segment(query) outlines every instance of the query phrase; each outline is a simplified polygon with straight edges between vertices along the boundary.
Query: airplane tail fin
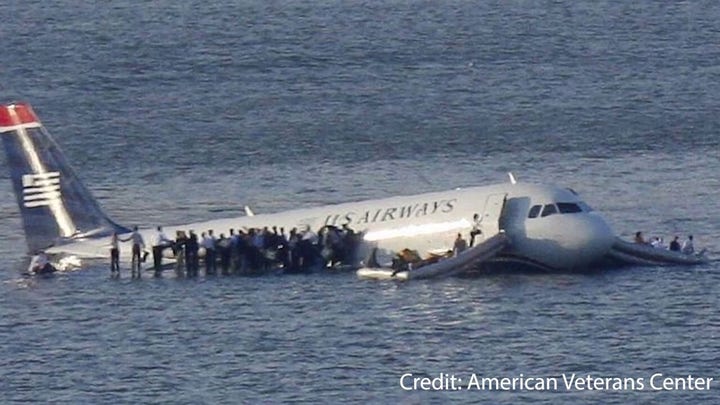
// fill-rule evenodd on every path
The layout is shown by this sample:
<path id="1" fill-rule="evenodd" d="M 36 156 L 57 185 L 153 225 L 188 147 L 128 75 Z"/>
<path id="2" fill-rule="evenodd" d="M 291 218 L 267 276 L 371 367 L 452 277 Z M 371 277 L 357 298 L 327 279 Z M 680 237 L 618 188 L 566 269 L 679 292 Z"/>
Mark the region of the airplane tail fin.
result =
<path id="1" fill-rule="evenodd" d="M 72 240 L 108 235 L 114 231 L 121 233 L 128 232 L 126 228 L 119 226 L 105 215 L 94 198 L 78 178 L 66 160 L 58 145 L 42 125 L 29 104 L 23 103 L 0 105 L 0 135 L 6 154 L 14 190 L 21 215 L 27 243 L 31 252 Z"/>

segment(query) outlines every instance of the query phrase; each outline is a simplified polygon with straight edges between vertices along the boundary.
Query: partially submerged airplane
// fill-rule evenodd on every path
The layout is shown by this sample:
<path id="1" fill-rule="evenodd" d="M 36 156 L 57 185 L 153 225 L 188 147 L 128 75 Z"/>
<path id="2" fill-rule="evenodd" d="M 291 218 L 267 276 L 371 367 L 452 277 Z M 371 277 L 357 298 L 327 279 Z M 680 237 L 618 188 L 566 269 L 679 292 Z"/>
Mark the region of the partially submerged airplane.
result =
<path id="1" fill-rule="evenodd" d="M 586 269 L 604 260 L 619 242 L 602 215 L 592 210 L 572 189 L 548 185 L 517 183 L 512 176 L 509 183 L 324 206 L 269 214 L 255 214 L 246 207 L 247 216 L 163 227 L 170 236 L 177 230 L 200 232 L 213 229 L 217 235 L 230 229 L 276 227 L 316 230 L 326 225 L 347 226 L 363 234 L 363 241 L 356 254 L 359 259 L 375 248 L 387 257 L 406 248 L 423 252 L 451 250 L 457 233 L 467 236 L 473 227 L 480 228 L 485 240 L 493 240 L 493 255 L 479 255 L 478 265 L 485 262 L 527 265 L 545 270 L 573 271 Z M 73 255 L 80 258 L 109 258 L 110 234 L 117 232 L 123 240 L 131 230 L 114 222 L 106 215 L 67 162 L 59 147 L 42 125 L 28 103 L 16 103 L 0 106 L 0 131 L 30 253 L 40 251 L 52 255 Z M 121 256 L 129 258 L 132 246 L 127 243 L 120 246 Z M 154 229 L 150 228 L 139 230 L 145 240 L 149 241 Z M 502 232 L 506 235 L 499 249 L 493 236 Z M 625 249 L 623 255 L 633 255 Z"/>

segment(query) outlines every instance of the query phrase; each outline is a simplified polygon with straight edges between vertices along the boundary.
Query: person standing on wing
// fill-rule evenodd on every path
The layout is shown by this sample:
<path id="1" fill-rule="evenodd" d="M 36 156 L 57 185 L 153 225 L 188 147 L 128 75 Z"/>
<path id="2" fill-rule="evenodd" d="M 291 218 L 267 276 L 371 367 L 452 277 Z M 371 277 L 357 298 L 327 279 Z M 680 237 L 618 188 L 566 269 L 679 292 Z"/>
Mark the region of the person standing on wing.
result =
<path id="1" fill-rule="evenodd" d="M 156 232 L 153 236 L 152 241 L 152 250 L 155 275 L 160 275 L 161 271 L 162 261 L 162 255 L 164 250 L 172 245 L 172 241 L 163 233 L 161 225 L 156 228 Z"/>
<path id="2" fill-rule="evenodd" d="M 198 259 L 199 249 L 198 240 L 197 236 L 193 230 L 190 230 L 188 238 L 185 243 L 185 261 L 187 270 L 186 272 L 188 277 L 196 277 L 198 274 Z"/>
<path id="3" fill-rule="evenodd" d="M 120 270 L 119 269 L 119 240 L 117 232 L 113 232 L 111 238 L 111 244 L 110 242 L 111 248 L 110 252 L 111 260 L 111 276 L 115 275 L 119 275 Z"/>
<path id="4" fill-rule="evenodd" d="M 175 270 L 177 276 L 181 276 L 184 274 L 185 266 L 185 249 L 187 241 L 187 237 L 184 231 L 178 230 L 176 233 L 176 239 L 173 246 L 176 261 Z"/>
<path id="5" fill-rule="evenodd" d="M 141 258 L 140 253 L 145 249 L 145 244 L 142 235 L 138 231 L 138 227 L 134 225 L 133 230 L 130 236 L 126 239 L 119 239 L 123 242 L 132 241 L 132 254 L 131 267 L 132 277 L 135 277 L 135 272 L 137 268 L 137 277 L 140 278 L 141 276 Z"/>
<path id="6" fill-rule="evenodd" d="M 208 232 L 202 232 L 201 235 L 200 246 L 204 248 L 205 252 L 205 257 L 206 275 L 212 275 L 216 274 L 215 257 L 215 239 L 213 235 L 213 231 L 209 230 Z"/>

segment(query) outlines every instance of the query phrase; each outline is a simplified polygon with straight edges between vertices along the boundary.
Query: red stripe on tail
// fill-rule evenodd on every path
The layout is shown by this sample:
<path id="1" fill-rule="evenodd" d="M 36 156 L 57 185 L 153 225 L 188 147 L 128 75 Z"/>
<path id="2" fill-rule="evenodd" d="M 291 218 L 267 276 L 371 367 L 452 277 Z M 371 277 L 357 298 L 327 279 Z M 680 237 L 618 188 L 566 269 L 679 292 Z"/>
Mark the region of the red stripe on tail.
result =
<path id="1" fill-rule="evenodd" d="M 29 104 L 25 103 L 19 103 L 0 106 L 0 127 L 6 127 L 23 124 L 34 123 L 40 123 L 37 117 Z"/>

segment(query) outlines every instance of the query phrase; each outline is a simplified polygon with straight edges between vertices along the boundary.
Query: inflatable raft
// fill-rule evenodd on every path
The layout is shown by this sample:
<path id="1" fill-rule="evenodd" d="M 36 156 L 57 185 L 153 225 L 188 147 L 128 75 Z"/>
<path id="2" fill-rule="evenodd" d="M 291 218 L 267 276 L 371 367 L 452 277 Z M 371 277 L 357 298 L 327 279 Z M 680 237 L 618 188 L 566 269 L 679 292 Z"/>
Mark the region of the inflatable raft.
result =
<path id="1" fill-rule="evenodd" d="M 691 265 L 708 263 L 709 259 L 704 255 L 704 251 L 696 254 L 687 254 L 662 248 L 656 248 L 650 245 L 634 243 L 617 238 L 609 253 L 611 257 L 621 262 L 633 265 L 649 265 L 653 266 L 664 265 Z"/>
<path id="2" fill-rule="evenodd" d="M 456 256 L 442 259 L 434 263 L 425 265 L 411 270 L 398 271 L 394 269 L 386 267 L 361 268 L 356 272 L 358 277 L 363 279 L 396 280 L 424 279 L 440 277 L 448 277 L 465 271 L 493 257 L 508 245 L 510 241 L 502 230 L 500 233 L 471 248 L 468 249 Z"/>

